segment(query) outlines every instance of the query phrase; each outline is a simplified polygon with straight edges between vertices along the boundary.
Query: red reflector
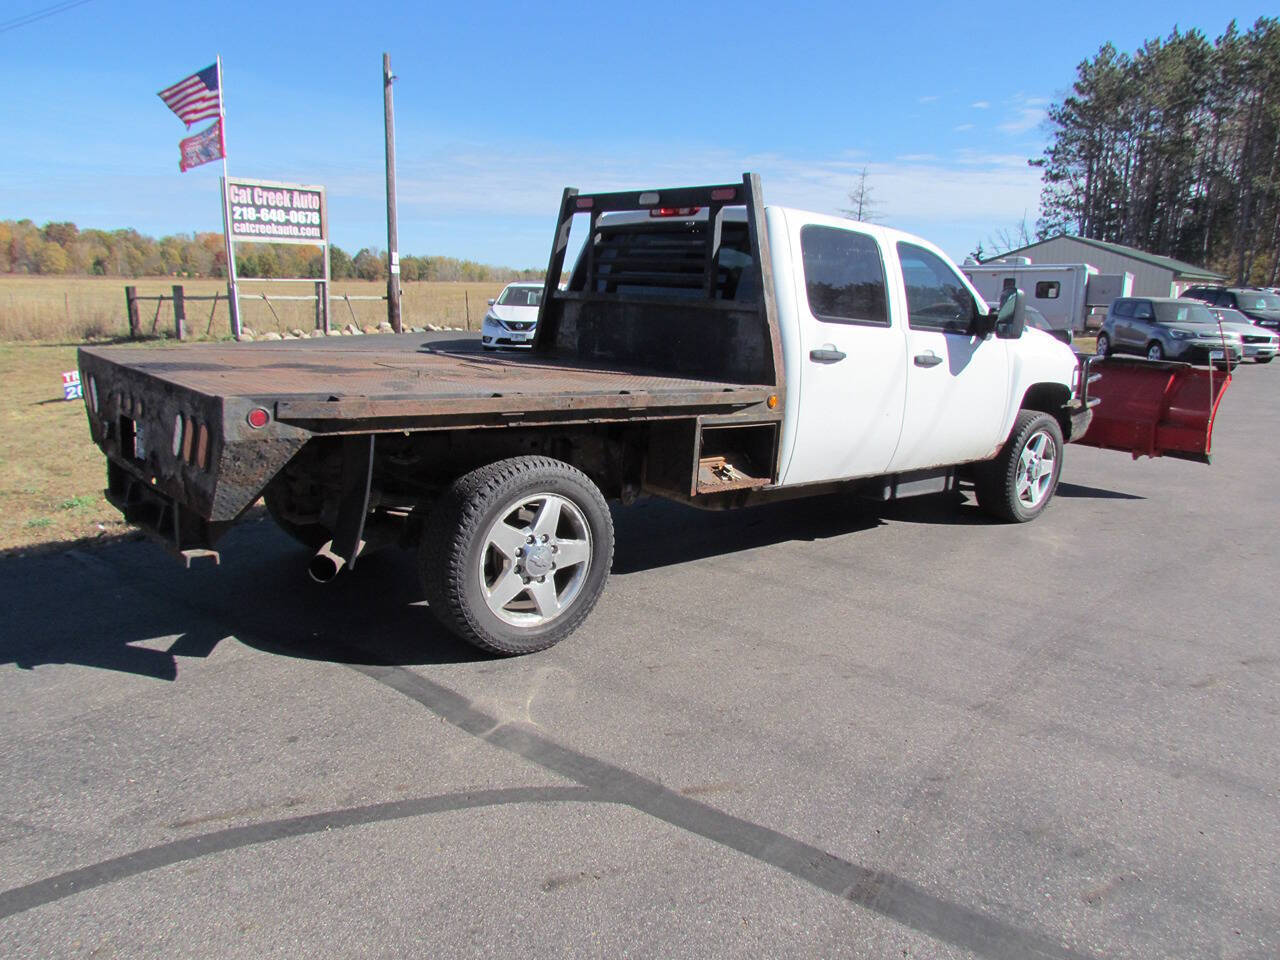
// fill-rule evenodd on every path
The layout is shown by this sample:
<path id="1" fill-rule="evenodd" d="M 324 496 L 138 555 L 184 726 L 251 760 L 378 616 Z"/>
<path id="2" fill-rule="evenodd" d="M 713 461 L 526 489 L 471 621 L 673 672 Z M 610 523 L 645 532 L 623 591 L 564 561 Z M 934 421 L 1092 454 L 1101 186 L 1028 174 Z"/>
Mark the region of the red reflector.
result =
<path id="1" fill-rule="evenodd" d="M 267 410 L 259 407 L 251 410 L 247 416 L 247 421 L 252 428 L 261 428 L 266 426 L 270 420 L 270 416 Z"/>
<path id="2" fill-rule="evenodd" d="M 728 187 L 726 188 L 717 188 L 712 190 L 711 194 L 712 200 L 731 200 L 736 198 L 737 194 L 736 187 Z"/>
<path id="3" fill-rule="evenodd" d="M 593 207 L 594 200 L 590 197 L 579 197 L 576 202 L 577 209 L 589 209 Z"/>
<path id="4" fill-rule="evenodd" d="M 696 205 L 691 207 L 658 207 L 650 209 L 650 217 L 656 217 L 691 216 L 699 212 L 701 208 Z"/>

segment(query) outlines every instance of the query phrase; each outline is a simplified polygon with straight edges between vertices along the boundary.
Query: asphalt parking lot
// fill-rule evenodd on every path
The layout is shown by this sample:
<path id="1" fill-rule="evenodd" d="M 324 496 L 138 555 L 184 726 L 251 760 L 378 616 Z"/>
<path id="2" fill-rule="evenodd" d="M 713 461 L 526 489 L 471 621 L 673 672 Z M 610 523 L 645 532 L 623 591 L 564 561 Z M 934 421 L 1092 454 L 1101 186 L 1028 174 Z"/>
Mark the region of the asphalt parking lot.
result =
<path id="1" fill-rule="evenodd" d="M 221 566 L 186 571 L 143 541 L 0 561 L 0 771 L 0 955 L 7 957 L 519 956 L 680 957 L 1274 957 L 1280 953 L 1280 547 L 1280 367 L 1240 369 L 1221 406 L 1212 467 L 1070 447 L 1058 498 L 1040 521 L 1020 527 L 987 522 L 972 506 L 929 500 L 874 507 L 830 497 L 717 515 L 650 501 L 619 511 L 614 578 L 585 628 L 552 650 L 517 660 L 488 659 L 444 635 L 421 604 L 411 555 L 378 554 L 324 588 L 304 579 L 304 552 L 260 518 L 227 537 Z"/>

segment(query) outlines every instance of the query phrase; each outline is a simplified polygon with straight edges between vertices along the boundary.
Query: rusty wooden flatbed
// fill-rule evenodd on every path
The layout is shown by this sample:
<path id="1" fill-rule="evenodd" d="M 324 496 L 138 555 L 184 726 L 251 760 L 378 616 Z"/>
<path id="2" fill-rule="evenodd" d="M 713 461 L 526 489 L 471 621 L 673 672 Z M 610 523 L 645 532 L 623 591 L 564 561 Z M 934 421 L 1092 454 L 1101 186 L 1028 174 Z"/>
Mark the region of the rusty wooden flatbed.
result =
<path id="1" fill-rule="evenodd" d="M 776 390 L 772 386 L 673 376 L 634 366 L 615 366 L 532 353 L 484 353 L 473 340 L 427 340 L 420 333 L 241 344 L 191 345 L 159 349 L 120 347 L 84 348 L 87 372 L 107 366 L 208 398 L 237 399 L 267 407 L 277 420 L 324 434 L 453 425 L 460 416 L 479 427 L 489 418 L 503 425 L 521 417 L 529 421 L 614 420 L 704 412 L 727 412 L 762 403 Z"/>

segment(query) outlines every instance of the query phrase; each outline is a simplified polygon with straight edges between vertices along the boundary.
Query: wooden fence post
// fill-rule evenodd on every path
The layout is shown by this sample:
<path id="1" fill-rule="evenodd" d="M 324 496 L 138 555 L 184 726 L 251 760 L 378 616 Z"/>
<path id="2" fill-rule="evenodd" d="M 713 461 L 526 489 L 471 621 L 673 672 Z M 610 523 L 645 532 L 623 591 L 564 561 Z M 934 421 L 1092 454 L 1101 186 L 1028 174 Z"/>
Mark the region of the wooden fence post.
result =
<path id="1" fill-rule="evenodd" d="M 130 338 L 137 339 L 141 337 L 140 318 L 136 290 L 136 286 L 126 286 L 125 291 Z"/>
<path id="2" fill-rule="evenodd" d="M 327 335 L 330 327 L 329 314 L 328 285 L 325 280 L 318 280 L 315 284 L 316 305 L 315 320 L 315 328 L 321 331 Z"/>
<path id="3" fill-rule="evenodd" d="M 184 289 L 182 285 L 172 285 L 175 332 L 176 339 L 180 340 L 184 339 L 185 311 Z"/>

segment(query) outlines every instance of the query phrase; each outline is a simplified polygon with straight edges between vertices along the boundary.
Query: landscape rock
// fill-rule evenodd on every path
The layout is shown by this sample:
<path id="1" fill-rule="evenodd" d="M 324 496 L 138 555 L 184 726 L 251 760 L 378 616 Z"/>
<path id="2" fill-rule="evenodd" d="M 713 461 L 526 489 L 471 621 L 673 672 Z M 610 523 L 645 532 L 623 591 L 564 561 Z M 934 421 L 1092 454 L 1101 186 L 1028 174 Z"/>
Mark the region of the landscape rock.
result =
<path id="1" fill-rule="evenodd" d="M 372 325 L 366 325 L 363 329 L 363 333 L 371 335 L 378 333 L 378 328 Z"/>
<path id="2" fill-rule="evenodd" d="M 278 332 L 270 331 L 260 337 L 262 340 L 271 341 L 279 341 L 284 338 Z"/>
<path id="3" fill-rule="evenodd" d="M 442 329 L 440 326 L 432 323 L 427 323 L 425 330 L 433 332 L 438 332 Z"/>
<path id="4" fill-rule="evenodd" d="M 239 338 L 239 342 L 253 342 L 255 338 L 253 333 L 248 330 L 242 330 Z"/>
<path id="5" fill-rule="evenodd" d="M 389 333 L 393 332 L 392 324 L 388 321 L 382 321 L 377 326 L 376 331 L 382 333 Z"/>
<path id="6" fill-rule="evenodd" d="M 326 336 L 325 331 L 318 329 L 311 331 L 310 336 L 312 338 L 321 338 Z"/>
<path id="7" fill-rule="evenodd" d="M 289 331 L 289 332 L 292 337 L 300 339 L 306 337 L 307 333 L 300 328 L 295 328 Z"/>
<path id="8" fill-rule="evenodd" d="M 326 334 L 331 337 L 336 337 L 344 335 L 344 331 L 332 329 Z"/>

